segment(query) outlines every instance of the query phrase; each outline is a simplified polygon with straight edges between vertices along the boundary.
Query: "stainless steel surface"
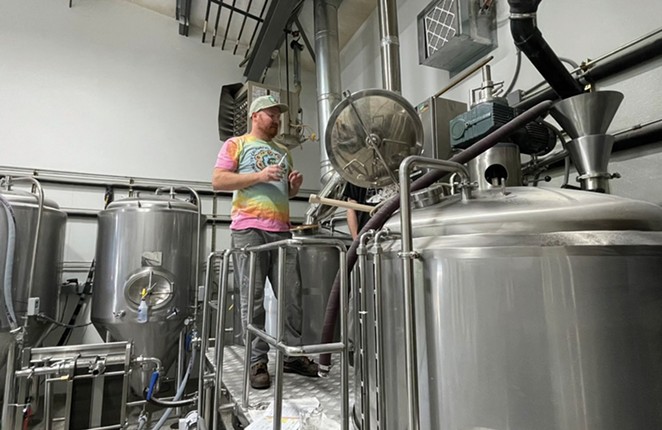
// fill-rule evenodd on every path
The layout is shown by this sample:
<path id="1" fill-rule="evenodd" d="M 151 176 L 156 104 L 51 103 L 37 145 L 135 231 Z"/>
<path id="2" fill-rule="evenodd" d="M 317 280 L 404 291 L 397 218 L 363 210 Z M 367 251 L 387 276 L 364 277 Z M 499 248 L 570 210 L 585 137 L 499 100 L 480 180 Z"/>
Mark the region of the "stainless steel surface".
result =
<path id="1" fill-rule="evenodd" d="M 156 195 L 165 190 L 169 191 L 171 199 L 175 199 L 177 191 L 183 190 L 186 192 L 190 193 L 197 207 L 197 221 L 195 251 L 195 259 L 196 265 L 201 264 L 200 252 L 201 254 L 202 237 L 204 234 L 203 226 L 204 222 L 201 210 L 201 201 L 198 192 L 194 189 L 187 186 L 181 187 L 164 187 L 158 188 L 155 192 Z M 199 281 L 200 272 L 200 268 L 194 271 L 194 282 L 192 292 L 194 302 L 193 309 L 193 317 L 194 321 L 197 321 L 197 312 L 199 300 L 198 296 L 199 288 L 201 285 Z"/>
<path id="2" fill-rule="evenodd" d="M 583 189 L 588 190 L 599 190 L 609 193 L 609 180 L 611 176 L 608 172 L 608 166 L 614 141 L 614 137 L 609 135 L 588 135 L 579 137 L 567 142 L 566 146 L 574 165 L 580 175 L 578 179 Z"/>
<path id="3" fill-rule="evenodd" d="M 315 41 L 318 118 L 318 127 L 320 139 L 325 140 L 330 117 L 332 112 L 340 101 L 342 89 L 341 84 L 339 37 L 338 26 L 338 8 L 339 2 L 335 0 L 314 0 L 314 37 Z M 322 186 L 326 185 L 335 171 L 329 163 L 329 155 L 324 145 L 320 145 L 321 181 Z"/>
<path id="4" fill-rule="evenodd" d="M 302 247 L 297 250 L 298 255 L 302 289 L 302 343 L 307 344 L 314 344 L 319 342 L 321 338 L 325 311 L 332 286 L 339 269 L 339 255 L 336 249 L 325 247 Z M 343 242 L 348 249 L 351 244 L 351 239 L 340 234 L 324 230 L 321 230 L 312 235 L 308 235 L 303 231 L 293 231 L 293 238 L 335 239 Z"/>
<path id="5" fill-rule="evenodd" d="M 378 0 L 378 13 L 379 21 L 381 62 L 382 68 L 382 85 L 384 89 L 398 93 L 401 93 L 401 80 L 398 21 L 397 12 L 397 5 L 395 0 Z"/>
<path id="6" fill-rule="evenodd" d="M 204 246 L 203 240 L 198 239 L 201 225 L 197 206 L 178 199 L 157 195 L 146 197 L 135 197 L 114 202 L 99 214 L 96 259 L 95 292 L 92 299 L 91 320 L 102 333 L 108 332 L 114 340 L 134 341 L 136 355 L 154 356 L 161 359 L 166 372 L 177 356 L 177 343 L 184 319 L 189 315 L 198 271 L 202 265 L 195 259 L 198 254 L 196 245 Z M 137 322 L 137 313 L 141 292 L 136 290 L 135 285 L 145 283 L 162 293 L 157 300 L 148 295 L 147 299 L 152 305 L 149 309 L 147 323 Z M 148 372 L 134 372 L 142 375 L 142 381 L 137 375 L 132 382 L 134 390 L 141 392 L 147 382 Z"/>
<path id="7" fill-rule="evenodd" d="M 408 228 L 402 231 L 403 243 L 393 238 L 382 243 L 381 277 L 389 282 L 380 295 L 387 318 L 381 328 L 384 341 L 384 419 L 380 428 L 411 428 L 404 405 L 413 403 L 406 394 L 405 365 L 412 363 L 405 352 L 407 285 L 411 286 L 415 334 L 418 410 L 421 429 L 471 429 L 477 426 L 491 429 L 592 430 L 662 428 L 662 363 L 659 359 L 662 349 L 656 334 L 662 330 L 662 289 L 658 288 L 662 273 L 662 209 L 655 205 L 607 195 L 568 190 L 512 187 L 505 193 L 479 192 L 461 204 L 455 196 L 435 206 L 411 211 L 411 249 L 407 245 Z M 397 232 L 408 223 L 406 205 L 403 201 L 403 219 L 394 216 L 385 226 Z M 375 303 L 369 293 L 368 313 L 374 313 Z M 369 339 L 368 354 L 375 353 L 375 340 Z M 377 429 L 374 420 L 368 428 Z"/>
<path id="8" fill-rule="evenodd" d="M 622 93 L 615 91 L 598 91 L 596 92 L 580 94 L 560 101 L 554 104 L 550 112 L 553 117 L 568 134 L 573 139 L 577 138 L 581 136 L 605 134 L 615 115 L 624 97 Z"/>
<path id="9" fill-rule="evenodd" d="M 413 287 L 414 283 L 414 260 L 419 258 L 419 254 L 413 251 L 410 194 L 411 187 L 410 174 L 413 168 L 417 165 L 459 174 L 463 183 L 467 182 L 468 176 L 464 166 L 454 162 L 428 159 L 421 157 L 412 156 L 406 158 L 402 163 L 399 170 L 401 189 L 400 199 L 401 203 L 400 210 L 401 235 L 402 285 L 404 300 L 404 307 L 405 369 L 408 404 L 407 422 L 410 430 L 418 430 L 420 425 L 419 408 L 419 397 L 418 386 L 419 382 L 417 366 L 416 323 L 414 318 L 416 306 Z M 467 196 L 463 194 L 462 202 L 467 203 Z M 422 428 L 431 428 L 426 426 Z"/>
<path id="10" fill-rule="evenodd" d="M 380 187 L 397 181 L 396 172 L 401 162 L 406 156 L 420 154 L 423 142 L 423 133 L 421 121 L 413 108 L 404 98 L 392 92 L 376 89 L 358 91 L 348 96 L 336 106 L 329 121 L 331 129 L 326 133 L 325 143 L 330 162 L 344 179 L 356 185 L 364 187 Z"/>
<path id="11" fill-rule="evenodd" d="M 14 214 L 16 232 L 12 287 L 13 306 L 19 325 L 28 325 L 27 335 L 24 341 L 24 346 L 33 346 L 49 325 L 38 321 L 31 317 L 28 321 L 26 314 L 29 296 L 39 298 L 39 312 L 53 319 L 57 319 L 57 303 L 65 236 L 66 216 L 55 202 L 40 197 L 30 193 L 17 191 L 0 191 L 1 195 L 8 201 Z M 0 368 L 4 366 L 12 336 L 9 332 L 9 322 L 3 316 L 0 320 Z M 0 293 L 0 303 L 4 303 L 4 297 Z M 0 382 L 5 378 L 0 371 Z M 39 233 L 37 237 L 37 226 L 39 226 Z M 43 210 L 38 209 L 43 204 Z"/>
<path id="12" fill-rule="evenodd" d="M 499 188 L 503 186 L 518 186 L 522 185 L 522 176 L 520 156 L 520 151 L 517 145 L 510 143 L 499 143 L 473 159 L 467 164 L 470 172 L 471 180 L 477 182 L 479 190 L 485 190 Z"/>
<path id="13" fill-rule="evenodd" d="M 420 155 L 430 158 L 443 159 L 449 159 L 451 155 L 450 133 L 449 124 L 450 120 L 466 112 L 467 108 L 466 103 L 459 102 L 438 97 L 432 97 L 418 104 L 416 109 L 423 125 L 424 137 L 423 148 Z"/>

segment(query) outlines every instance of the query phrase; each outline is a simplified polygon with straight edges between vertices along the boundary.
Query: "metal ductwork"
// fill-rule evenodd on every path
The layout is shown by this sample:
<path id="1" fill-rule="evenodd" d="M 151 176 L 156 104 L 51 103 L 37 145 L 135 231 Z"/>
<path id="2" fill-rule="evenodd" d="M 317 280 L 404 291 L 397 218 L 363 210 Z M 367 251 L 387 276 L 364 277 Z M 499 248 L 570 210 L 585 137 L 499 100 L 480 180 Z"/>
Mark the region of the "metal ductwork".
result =
<path id="1" fill-rule="evenodd" d="M 399 93 L 401 92 L 401 79 L 400 66 L 399 43 L 399 37 L 396 0 L 379 0 L 378 5 L 379 23 L 381 47 L 382 79 L 383 88 L 392 91 Z"/>
<path id="2" fill-rule="evenodd" d="M 316 63 L 318 114 L 319 135 L 322 142 L 324 141 L 328 121 L 334 108 L 341 101 L 341 82 L 338 19 L 338 0 L 314 0 L 314 16 L 315 48 L 317 59 Z M 329 162 L 328 155 L 323 144 L 320 146 L 321 170 L 321 183 L 323 187 L 332 177 L 337 175 Z"/>
<path id="3" fill-rule="evenodd" d="M 579 83 L 573 78 L 547 43 L 538 29 L 536 23 L 536 14 L 538 6 L 541 0 L 509 0 L 510 10 L 511 33 L 516 46 L 525 54 L 540 73 L 549 83 L 551 87 L 561 98 L 565 98 L 580 94 L 583 90 Z"/>

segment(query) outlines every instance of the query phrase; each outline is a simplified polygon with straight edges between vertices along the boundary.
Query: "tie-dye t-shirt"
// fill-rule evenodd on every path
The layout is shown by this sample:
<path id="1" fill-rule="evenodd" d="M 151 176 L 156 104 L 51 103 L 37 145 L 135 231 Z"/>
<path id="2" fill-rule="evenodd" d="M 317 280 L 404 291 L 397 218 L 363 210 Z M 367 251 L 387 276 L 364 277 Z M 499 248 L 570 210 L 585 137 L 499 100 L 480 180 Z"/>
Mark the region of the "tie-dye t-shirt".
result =
<path id="1" fill-rule="evenodd" d="M 258 183 L 246 188 L 234 191 L 233 195 L 231 216 L 232 220 L 230 228 L 234 230 L 240 230 L 252 228 L 275 232 L 282 232 L 290 230 L 289 207 L 289 186 L 287 177 L 292 168 L 292 158 L 285 147 L 272 142 L 266 142 L 251 135 L 230 138 L 223 144 L 214 167 L 238 173 L 251 173 L 258 172 L 270 165 L 281 163 L 284 173 L 281 180 L 264 183 Z"/>

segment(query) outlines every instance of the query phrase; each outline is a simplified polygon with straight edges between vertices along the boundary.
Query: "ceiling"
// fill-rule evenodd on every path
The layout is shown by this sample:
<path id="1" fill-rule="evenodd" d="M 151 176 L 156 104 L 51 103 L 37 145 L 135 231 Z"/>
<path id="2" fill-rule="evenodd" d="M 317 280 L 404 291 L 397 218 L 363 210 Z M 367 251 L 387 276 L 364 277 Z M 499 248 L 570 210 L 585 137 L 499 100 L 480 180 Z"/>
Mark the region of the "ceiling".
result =
<path id="1" fill-rule="evenodd" d="M 272 13 L 280 6 L 280 10 L 287 9 L 287 14 L 293 13 L 297 15 L 303 31 L 301 43 L 307 38 L 314 50 L 313 0 L 301 0 L 297 2 L 286 0 L 190 0 L 190 10 L 188 24 L 188 33 L 190 37 L 200 38 L 201 42 L 223 51 L 246 58 L 250 53 L 251 46 L 259 48 L 266 44 L 260 41 L 260 34 L 265 22 L 279 27 L 288 17 Z M 340 50 L 346 44 L 377 6 L 377 0 L 340 0 L 340 4 L 338 14 L 339 36 Z M 179 33 L 185 35 L 184 14 L 183 8 L 186 0 L 124 0 L 179 20 Z M 312 57 L 304 50 L 302 57 L 302 68 L 314 71 Z M 201 31 L 206 27 L 206 33 Z"/>

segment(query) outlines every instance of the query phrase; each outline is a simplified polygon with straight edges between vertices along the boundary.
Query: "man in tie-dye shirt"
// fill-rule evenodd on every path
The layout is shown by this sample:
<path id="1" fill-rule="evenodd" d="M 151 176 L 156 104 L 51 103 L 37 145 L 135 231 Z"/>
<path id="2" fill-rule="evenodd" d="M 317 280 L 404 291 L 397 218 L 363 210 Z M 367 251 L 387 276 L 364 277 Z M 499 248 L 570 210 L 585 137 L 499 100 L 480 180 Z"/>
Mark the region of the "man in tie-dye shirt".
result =
<path id="1" fill-rule="evenodd" d="M 278 103 L 273 96 L 257 97 L 250 106 L 251 130 L 248 134 L 227 139 L 219 152 L 212 178 L 213 190 L 233 191 L 231 221 L 232 248 L 260 245 L 291 238 L 290 232 L 289 199 L 297 194 L 303 182 L 301 173 L 292 169 L 293 163 L 287 148 L 272 141 L 279 131 L 281 114 L 288 109 L 286 105 Z M 296 250 L 286 247 L 285 279 L 288 284 L 284 286 L 286 311 L 284 341 L 289 345 L 301 345 L 301 287 Z M 253 315 L 253 325 L 264 331 L 265 313 L 263 303 L 265 282 L 268 277 L 274 292 L 278 292 L 277 250 L 257 253 Z M 267 367 L 269 345 L 257 336 L 252 341 L 250 380 L 253 388 L 264 389 L 270 387 L 270 378 Z M 248 308 L 248 259 L 245 255 L 234 253 L 235 284 L 240 286 L 242 324 L 245 331 Z M 283 371 L 298 373 L 307 376 L 317 376 L 317 364 L 305 357 L 286 357 Z"/>

